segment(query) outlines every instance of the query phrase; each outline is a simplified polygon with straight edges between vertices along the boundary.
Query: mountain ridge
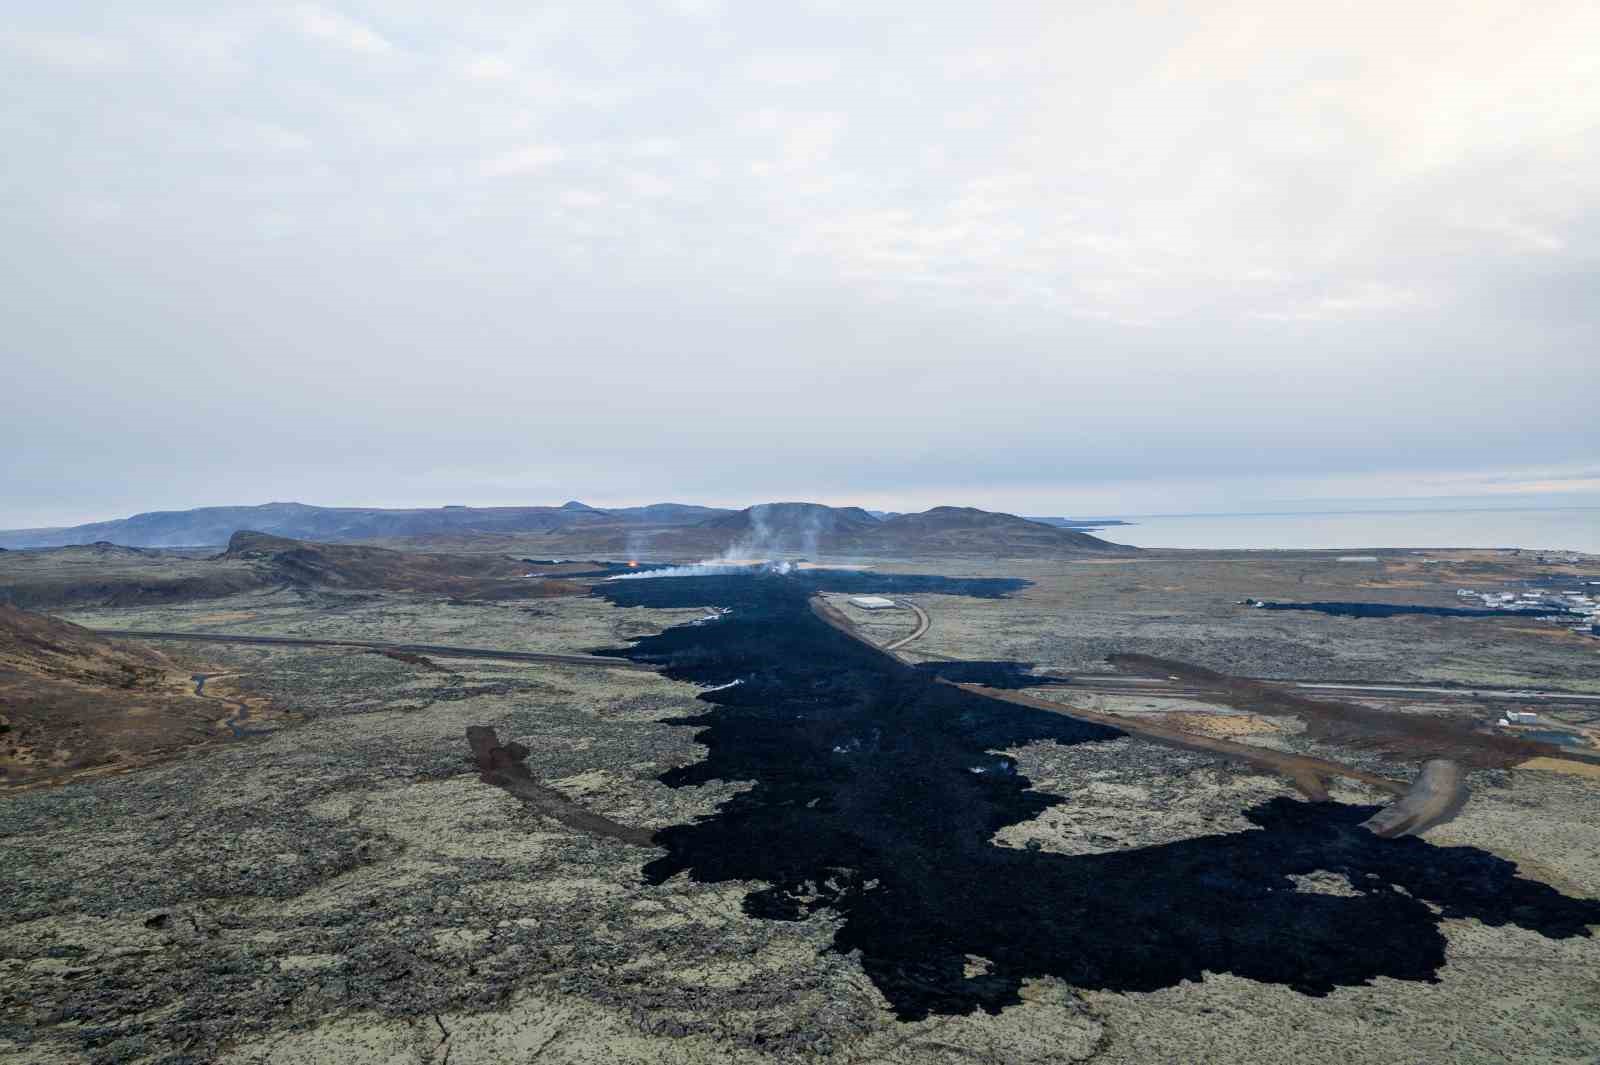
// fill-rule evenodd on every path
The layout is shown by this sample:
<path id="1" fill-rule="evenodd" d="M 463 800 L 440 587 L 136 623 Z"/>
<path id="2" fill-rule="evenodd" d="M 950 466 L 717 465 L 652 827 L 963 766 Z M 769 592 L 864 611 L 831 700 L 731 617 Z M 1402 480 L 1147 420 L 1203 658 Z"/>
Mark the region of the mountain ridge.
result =
<path id="1" fill-rule="evenodd" d="M 571 541 L 591 550 L 625 554 L 692 555 L 698 552 L 794 555 L 908 553 L 933 549 L 966 553 L 1122 553 L 1131 550 L 1072 529 L 972 507 L 939 506 L 917 514 L 877 514 L 855 506 L 838 507 L 803 501 L 761 503 L 738 510 L 669 502 L 603 510 L 572 499 L 560 506 L 403 508 L 320 507 L 294 502 L 139 513 L 128 518 L 63 528 L 0 531 L 0 548 L 34 550 L 100 543 L 126 550 L 222 546 L 240 531 L 325 544 L 380 543 L 427 549 L 426 544 L 486 544 L 535 537 Z"/>

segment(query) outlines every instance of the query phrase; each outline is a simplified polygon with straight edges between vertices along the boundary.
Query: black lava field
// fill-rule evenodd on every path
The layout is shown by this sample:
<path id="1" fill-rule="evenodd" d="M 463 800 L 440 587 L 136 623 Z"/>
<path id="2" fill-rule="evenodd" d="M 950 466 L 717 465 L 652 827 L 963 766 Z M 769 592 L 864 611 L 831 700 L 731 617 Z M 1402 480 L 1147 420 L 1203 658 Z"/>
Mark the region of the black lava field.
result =
<path id="1" fill-rule="evenodd" d="M 814 592 L 1004 596 L 1026 583 L 813 570 L 793 573 L 613 581 L 596 592 L 618 606 L 732 608 L 721 619 L 684 625 L 605 653 L 661 666 L 668 677 L 704 685 L 741 684 L 702 694 L 708 711 L 670 723 L 697 728 L 706 759 L 660 777 L 677 788 L 719 779 L 755 783 L 706 819 L 658 831 L 654 841 L 668 853 L 643 868 L 654 884 L 685 871 L 696 881 L 760 880 L 771 886 L 747 895 L 743 908 L 754 918 L 798 921 L 824 909 L 840 916 L 833 949 L 853 953 L 902 1020 L 1017 1004 L 1023 979 L 1052 975 L 1080 988 L 1149 991 L 1221 971 L 1318 995 L 1380 977 L 1431 981 L 1446 962 L 1440 920 L 1471 917 L 1492 925 L 1511 923 L 1553 938 L 1584 936 L 1600 921 L 1600 905 L 1516 876 L 1516 865 L 1474 848 L 1436 846 L 1415 838 L 1382 840 L 1358 827 L 1376 808 L 1276 798 L 1244 813 L 1260 830 L 1197 837 L 1175 843 L 1078 856 L 996 846 L 995 831 L 1077 799 L 1037 792 L 999 750 L 1046 739 L 1069 745 L 1118 740 L 1124 733 L 968 693 L 938 681 L 934 671 L 905 667 L 829 626 L 808 608 Z M 1290 877 L 1322 870 L 1348 878 L 1351 895 L 1299 892 Z M 992 661 L 975 668 L 991 677 L 1021 674 Z M 988 960 L 988 972 L 965 976 L 968 954 Z"/>

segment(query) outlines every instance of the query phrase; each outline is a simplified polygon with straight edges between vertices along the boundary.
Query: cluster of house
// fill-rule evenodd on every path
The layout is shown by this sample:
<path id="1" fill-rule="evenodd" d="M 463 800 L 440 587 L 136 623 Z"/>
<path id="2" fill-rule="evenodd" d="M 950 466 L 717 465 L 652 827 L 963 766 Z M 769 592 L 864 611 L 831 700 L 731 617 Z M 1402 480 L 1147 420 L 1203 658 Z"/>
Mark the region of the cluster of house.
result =
<path id="1" fill-rule="evenodd" d="M 1587 581 L 1580 589 L 1558 590 L 1535 588 L 1521 591 L 1481 592 L 1470 589 L 1458 589 L 1457 596 L 1465 600 L 1475 600 L 1487 609 L 1514 611 L 1550 611 L 1550 620 L 1570 624 L 1574 632 L 1600 636 L 1600 581 Z"/>

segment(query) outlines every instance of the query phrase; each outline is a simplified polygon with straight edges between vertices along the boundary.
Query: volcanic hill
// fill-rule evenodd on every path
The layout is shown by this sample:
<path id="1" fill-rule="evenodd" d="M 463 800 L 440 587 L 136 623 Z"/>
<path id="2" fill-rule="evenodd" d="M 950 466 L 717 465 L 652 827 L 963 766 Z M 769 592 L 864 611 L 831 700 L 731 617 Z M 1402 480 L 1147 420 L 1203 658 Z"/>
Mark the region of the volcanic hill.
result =
<path id="1" fill-rule="evenodd" d="M 327 508 L 288 503 L 144 513 L 125 519 L 67 528 L 0 531 L 0 547 L 34 550 L 102 541 L 137 547 L 164 548 L 223 545 L 241 531 L 326 544 L 360 542 L 409 549 L 441 549 L 557 556 L 678 558 L 722 554 L 940 554 L 1006 556 L 1126 553 L 1130 550 L 1071 529 L 1069 519 L 1032 519 L 962 507 L 937 507 L 920 514 L 877 512 L 805 502 L 762 503 L 739 511 L 671 502 L 603 510 L 573 499 L 560 506 L 482 508 L 458 506 L 424 509 Z"/>
<path id="2" fill-rule="evenodd" d="M 758 505 L 710 520 L 683 533 L 711 531 L 727 539 L 711 546 L 728 554 L 811 556 L 819 554 L 908 555 L 1122 554 L 1136 549 L 1113 544 L 1082 532 L 1051 526 L 1013 515 L 965 507 L 940 506 L 921 513 L 901 514 L 880 518 L 859 507 L 831 507 L 813 503 L 785 502 Z"/>
<path id="3" fill-rule="evenodd" d="M 258 721 L 268 710 L 248 700 L 199 695 L 191 675 L 195 671 L 145 647 L 113 642 L 77 625 L 0 604 L 0 790 L 27 787 L 80 774 L 126 768 L 168 756 L 201 743 L 228 738 L 224 721 L 245 706 Z"/>
<path id="4" fill-rule="evenodd" d="M 0 603 L 25 609 L 42 609 L 91 606 L 127 606 L 221 597 L 262 588 L 270 584 L 270 576 L 243 562 L 121 546 L 103 542 L 46 549 L 7 551 L 0 555 Z"/>
<path id="5" fill-rule="evenodd" d="M 283 587 L 373 591 L 406 591 L 476 600 L 537 598 L 573 594 L 584 586 L 560 579 L 563 574 L 593 569 L 589 563 L 532 566 L 505 555 L 424 553 L 368 546 L 316 543 L 244 530 L 232 536 L 224 553 L 210 557 L 100 544 L 28 551 L 9 551 L 0 557 L 0 603 L 26 609 L 178 603 Z"/>
<path id="6" fill-rule="evenodd" d="M 404 591 L 447 595 L 464 599 L 504 599 L 558 596 L 580 592 L 583 587 L 568 581 L 529 577 L 529 563 L 487 554 L 447 554 L 412 552 L 358 545 L 314 543 L 250 531 L 235 532 L 220 560 L 251 563 L 270 583 L 339 589 Z"/>
<path id="7" fill-rule="evenodd" d="M 728 537 L 720 549 L 732 555 L 747 550 L 752 554 L 813 556 L 821 553 L 848 550 L 879 528 L 880 522 L 865 510 L 855 507 L 840 508 L 805 502 L 777 502 L 751 506 L 743 510 L 710 519 L 697 527 Z"/>
<path id="8" fill-rule="evenodd" d="M 32 549 L 105 541 L 137 547 L 185 547 L 225 545 L 236 531 L 251 530 L 280 536 L 328 542 L 434 538 L 474 534 L 534 534 L 592 526 L 669 525 L 696 523 L 726 510 L 667 503 L 605 511 L 572 500 L 563 506 L 489 507 L 450 506 L 418 509 L 326 508 L 291 502 L 277 502 L 254 506 L 203 507 L 190 510 L 142 513 L 129 518 L 70 527 L 0 531 L 0 547 Z"/>
<path id="9" fill-rule="evenodd" d="M 1019 516 L 967 507 L 940 506 L 921 513 L 903 514 L 881 521 L 869 537 L 882 553 L 963 554 L 1041 554 L 1056 553 L 1137 554 L 1136 548 L 1115 544 L 1084 532 L 1048 525 Z"/>

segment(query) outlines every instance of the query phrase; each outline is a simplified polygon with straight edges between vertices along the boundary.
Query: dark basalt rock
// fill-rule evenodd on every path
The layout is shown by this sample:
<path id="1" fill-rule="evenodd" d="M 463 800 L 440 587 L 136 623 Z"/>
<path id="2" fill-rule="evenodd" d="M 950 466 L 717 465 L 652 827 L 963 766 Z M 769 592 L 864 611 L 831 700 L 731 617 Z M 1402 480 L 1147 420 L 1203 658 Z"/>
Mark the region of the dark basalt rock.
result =
<path id="1" fill-rule="evenodd" d="M 1033 663 L 1004 660 L 946 661 L 918 663 L 915 668 L 932 677 L 957 683 L 974 683 L 1002 690 L 1015 690 L 1070 684 L 1070 678 L 1043 676 L 1032 673 Z"/>
<path id="2" fill-rule="evenodd" d="M 1600 902 L 1570 898 L 1518 875 L 1515 865 L 1478 849 L 1438 847 L 1416 838 L 1380 839 L 1359 827 L 1377 808 L 1276 799 L 1245 812 L 1258 829 L 1100 854 L 1073 856 L 993 845 L 995 831 L 1074 800 L 1038 792 L 993 751 L 1047 739 L 1069 746 L 1122 738 L 1117 730 L 970 694 L 937 681 L 940 670 L 908 667 L 832 628 L 809 610 L 814 591 L 1004 595 L 1026 583 L 801 570 L 798 574 L 669 578 L 603 583 L 594 592 L 621 606 L 733 608 L 718 621 L 682 626 L 606 653 L 660 665 L 671 678 L 709 685 L 743 683 L 703 694 L 707 712 L 671 723 L 697 728 L 708 757 L 659 778 L 674 788 L 718 780 L 755 782 L 708 818 L 655 833 L 666 854 L 643 868 L 654 884 L 684 871 L 700 883 L 759 880 L 771 885 L 745 897 L 746 913 L 769 920 L 799 920 L 826 908 L 843 918 L 832 947 L 860 954 L 861 964 L 903 1020 L 1017 1004 L 1024 978 L 1053 975 L 1079 987 L 1146 992 L 1223 971 L 1317 995 L 1380 977 L 1432 981 L 1446 961 L 1440 920 L 1470 917 L 1493 925 L 1514 924 L 1553 938 L 1586 935 L 1600 919 Z M 1301 892 L 1292 877 L 1321 871 L 1344 876 L 1349 896 Z M 970 979 L 963 974 L 967 954 L 989 959 L 991 971 Z"/>

